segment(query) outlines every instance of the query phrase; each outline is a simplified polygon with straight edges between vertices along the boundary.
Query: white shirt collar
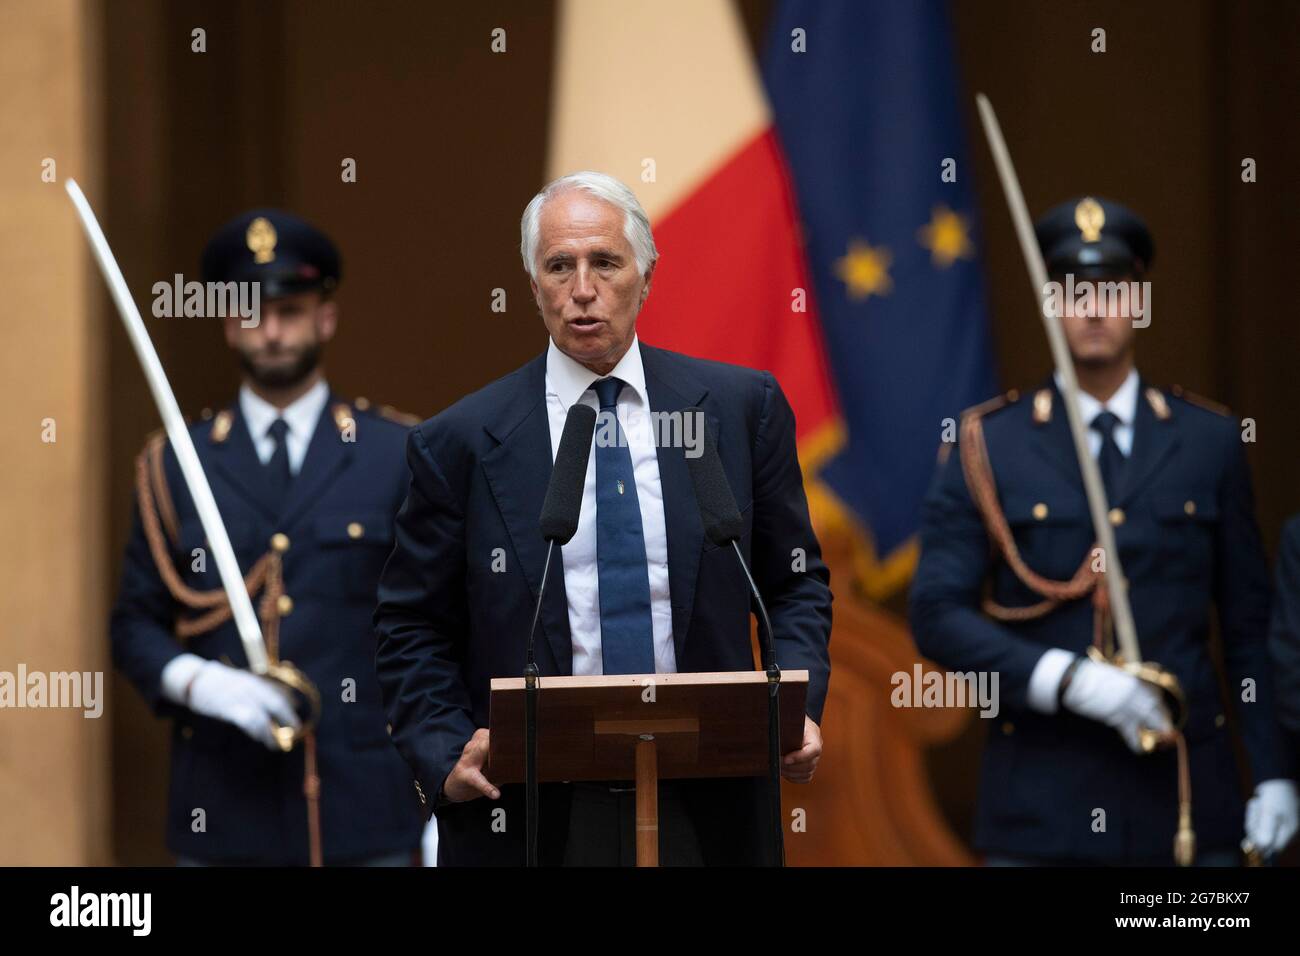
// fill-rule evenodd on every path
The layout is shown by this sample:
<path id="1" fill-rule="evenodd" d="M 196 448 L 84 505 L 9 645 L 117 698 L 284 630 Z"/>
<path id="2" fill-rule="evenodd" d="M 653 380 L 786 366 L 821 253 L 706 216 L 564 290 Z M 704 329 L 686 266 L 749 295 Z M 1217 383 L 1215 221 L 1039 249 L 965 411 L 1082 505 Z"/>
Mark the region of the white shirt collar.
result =
<path id="1" fill-rule="evenodd" d="M 1104 408 L 1116 416 L 1121 426 L 1134 426 L 1139 398 L 1139 376 L 1136 369 L 1132 369 L 1122 384 L 1104 405 L 1093 396 L 1080 389 L 1078 393 L 1079 412 L 1086 428 Z M 1064 392 L 1059 373 L 1054 373 L 1054 379 L 1059 391 Z"/>
<path id="2" fill-rule="evenodd" d="M 263 438 L 273 421 L 280 417 L 284 418 L 292 435 L 309 440 L 314 432 L 322 412 L 328 402 L 330 392 L 327 383 L 322 379 L 296 400 L 281 410 L 256 394 L 247 384 L 242 385 L 239 394 L 240 409 L 251 436 L 255 442 Z"/>
<path id="3" fill-rule="evenodd" d="M 648 405 L 644 371 L 637 338 L 635 334 L 631 346 L 607 376 L 598 375 L 561 351 L 552 340 L 548 340 L 548 348 L 546 360 L 546 394 L 556 396 L 566 410 L 579 400 L 596 380 L 607 377 L 617 377 L 633 390 L 643 403 Z"/>

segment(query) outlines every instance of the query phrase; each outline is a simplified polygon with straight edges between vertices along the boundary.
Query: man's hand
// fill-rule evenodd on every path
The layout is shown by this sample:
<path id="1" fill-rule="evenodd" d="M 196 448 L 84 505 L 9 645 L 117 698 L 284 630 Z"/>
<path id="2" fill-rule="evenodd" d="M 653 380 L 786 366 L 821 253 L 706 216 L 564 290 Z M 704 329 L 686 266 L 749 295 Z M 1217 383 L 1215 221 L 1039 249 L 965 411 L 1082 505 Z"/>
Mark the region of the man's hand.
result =
<path id="1" fill-rule="evenodd" d="M 280 749 L 273 733 L 273 720 L 280 725 L 298 728 L 301 722 L 295 711 L 291 692 L 281 685 L 245 670 L 235 668 L 209 659 L 200 665 L 189 683 L 188 694 L 184 702 L 195 712 L 233 724 L 250 737 L 272 750 Z"/>
<path id="2" fill-rule="evenodd" d="M 1245 822 L 1246 839 L 1266 858 L 1283 850 L 1297 831 L 1298 804 L 1296 783 L 1288 779 L 1276 779 L 1260 782 L 1246 807 Z"/>
<path id="3" fill-rule="evenodd" d="M 1163 733 L 1173 729 L 1159 692 L 1149 684 L 1115 666 L 1086 659 L 1080 663 L 1062 698 L 1064 706 L 1078 714 L 1114 727 L 1133 752 L 1144 753 L 1139 737 L 1142 729 Z"/>
<path id="4" fill-rule="evenodd" d="M 794 783 L 807 783 L 811 781 L 822 751 L 822 738 L 818 724 L 805 714 L 804 736 L 801 749 L 783 756 L 781 770 L 782 776 Z"/>
<path id="5" fill-rule="evenodd" d="M 479 727 L 466 744 L 460 758 L 443 783 L 442 789 L 444 797 L 451 802 L 465 802 L 485 795 L 494 801 L 500 797 L 500 791 L 482 774 L 482 768 L 486 762 L 489 751 L 489 729 Z"/>

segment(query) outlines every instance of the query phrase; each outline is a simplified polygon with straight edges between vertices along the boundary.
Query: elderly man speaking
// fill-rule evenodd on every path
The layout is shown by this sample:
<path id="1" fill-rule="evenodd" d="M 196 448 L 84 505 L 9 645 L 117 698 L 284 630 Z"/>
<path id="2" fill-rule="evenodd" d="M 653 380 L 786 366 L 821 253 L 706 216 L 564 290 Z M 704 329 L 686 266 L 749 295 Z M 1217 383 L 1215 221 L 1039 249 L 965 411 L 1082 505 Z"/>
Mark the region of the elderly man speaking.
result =
<path id="1" fill-rule="evenodd" d="M 803 748 L 782 757 L 782 774 L 796 783 L 811 780 L 821 751 L 820 718 L 829 681 L 830 579 L 809 521 L 790 406 L 772 374 L 689 357 L 641 344 L 636 336 L 636 318 L 650 291 L 658 254 L 646 214 L 629 188 L 607 175 L 583 171 L 551 182 L 528 205 L 521 220 L 521 253 L 550 340 L 543 354 L 421 424 L 408 438 L 410 484 L 379 590 L 377 669 L 396 746 L 413 770 L 421 797 L 438 817 L 440 865 L 522 865 L 525 857 L 523 785 L 495 785 L 486 775 L 490 679 L 520 676 L 545 549 L 538 518 L 568 409 L 577 402 L 615 414 L 624 440 L 593 443 L 577 533 L 562 549 L 562 570 L 548 585 L 537 644 L 542 676 L 752 670 L 749 587 L 731 549 L 713 547 L 705 540 L 683 449 L 654 442 L 649 415 L 700 407 L 718 423 L 718 448 L 746 528 L 740 544 L 770 610 L 779 665 L 810 671 Z M 660 785 L 660 861 L 668 865 L 771 864 L 763 779 L 663 780 Z M 634 795 L 629 782 L 543 784 L 540 790 L 540 860 L 543 864 L 626 865 L 635 860 Z M 597 484 L 613 474 L 632 477 L 607 495 Z M 740 316 L 700 316 L 701 321 L 745 322 Z"/>

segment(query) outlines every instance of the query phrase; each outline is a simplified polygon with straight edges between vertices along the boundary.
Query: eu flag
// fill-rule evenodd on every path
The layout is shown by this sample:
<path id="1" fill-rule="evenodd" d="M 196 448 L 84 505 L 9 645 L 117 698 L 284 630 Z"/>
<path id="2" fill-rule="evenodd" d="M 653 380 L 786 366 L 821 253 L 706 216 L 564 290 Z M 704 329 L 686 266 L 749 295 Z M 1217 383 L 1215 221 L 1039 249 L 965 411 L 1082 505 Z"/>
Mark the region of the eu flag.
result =
<path id="1" fill-rule="evenodd" d="M 793 180 L 827 353 L 846 433 L 843 445 L 823 466 L 818 477 L 837 513 L 860 536 L 865 556 L 858 566 L 869 592 L 880 598 L 906 584 L 914 567 L 921 501 L 932 474 L 946 422 L 996 392 L 971 174 L 958 98 L 960 89 L 946 3 L 937 0 L 784 0 L 776 9 L 762 67 L 775 128 Z"/>

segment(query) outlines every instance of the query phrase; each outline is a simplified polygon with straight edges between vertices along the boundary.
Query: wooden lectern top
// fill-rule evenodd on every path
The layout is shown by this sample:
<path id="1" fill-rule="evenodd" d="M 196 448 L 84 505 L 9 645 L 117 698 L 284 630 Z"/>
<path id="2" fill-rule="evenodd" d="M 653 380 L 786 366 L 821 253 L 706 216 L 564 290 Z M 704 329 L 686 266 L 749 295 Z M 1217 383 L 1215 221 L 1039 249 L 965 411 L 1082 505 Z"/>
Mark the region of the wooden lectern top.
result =
<path id="1" fill-rule="evenodd" d="M 556 676 L 539 678 L 538 709 L 538 766 L 540 782 L 584 780 L 632 780 L 636 777 L 635 743 L 651 734 L 656 744 L 659 778 L 763 776 L 768 772 L 768 687 L 766 673 L 759 671 L 635 675 Z M 525 680 L 521 678 L 492 678 L 490 704 L 490 750 L 485 775 L 496 785 L 524 780 L 524 724 Z M 781 755 L 798 750 L 802 744 L 808 676 L 807 670 L 783 671 L 779 693 Z"/>

